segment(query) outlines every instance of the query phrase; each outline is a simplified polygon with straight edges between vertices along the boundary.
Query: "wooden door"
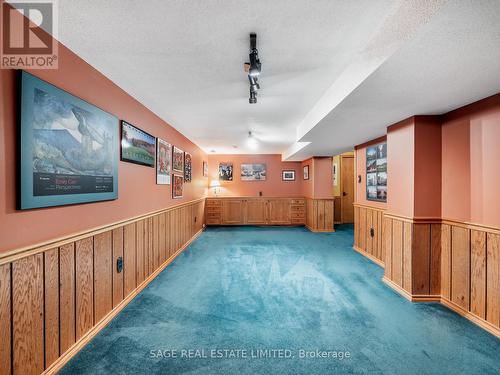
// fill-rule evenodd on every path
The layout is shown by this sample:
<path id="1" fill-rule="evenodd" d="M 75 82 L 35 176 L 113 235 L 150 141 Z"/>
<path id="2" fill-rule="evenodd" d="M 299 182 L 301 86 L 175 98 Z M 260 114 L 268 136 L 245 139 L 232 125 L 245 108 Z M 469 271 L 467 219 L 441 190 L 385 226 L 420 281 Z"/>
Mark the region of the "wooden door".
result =
<path id="1" fill-rule="evenodd" d="M 269 224 L 276 225 L 291 224 L 290 211 L 290 207 L 291 203 L 289 199 L 269 199 L 268 202 L 268 212 Z"/>
<path id="2" fill-rule="evenodd" d="M 224 199 L 222 205 L 222 224 L 244 224 L 244 201 L 241 199 Z"/>
<path id="3" fill-rule="evenodd" d="M 341 213 L 342 223 L 354 223 L 354 210 L 353 206 L 354 196 L 354 158 L 351 156 L 342 156 L 341 165 L 341 184 L 342 204 Z"/>
<path id="4" fill-rule="evenodd" d="M 246 201 L 246 224 L 266 224 L 267 219 L 266 216 L 266 199 L 250 199 Z"/>

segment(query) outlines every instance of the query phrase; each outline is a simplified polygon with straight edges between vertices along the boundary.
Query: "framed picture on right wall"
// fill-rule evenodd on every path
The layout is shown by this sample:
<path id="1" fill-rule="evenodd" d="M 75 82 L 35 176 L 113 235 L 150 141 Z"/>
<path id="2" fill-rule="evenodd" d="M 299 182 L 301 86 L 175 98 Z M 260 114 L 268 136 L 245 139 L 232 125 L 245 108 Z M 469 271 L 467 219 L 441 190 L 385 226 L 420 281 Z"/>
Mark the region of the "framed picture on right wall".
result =
<path id="1" fill-rule="evenodd" d="M 385 202 L 387 201 L 387 143 L 385 142 L 366 148 L 366 200 Z"/>
<path id="2" fill-rule="evenodd" d="M 305 180 L 309 180 L 309 165 L 305 165 L 303 168 L 303 179 Z"/>

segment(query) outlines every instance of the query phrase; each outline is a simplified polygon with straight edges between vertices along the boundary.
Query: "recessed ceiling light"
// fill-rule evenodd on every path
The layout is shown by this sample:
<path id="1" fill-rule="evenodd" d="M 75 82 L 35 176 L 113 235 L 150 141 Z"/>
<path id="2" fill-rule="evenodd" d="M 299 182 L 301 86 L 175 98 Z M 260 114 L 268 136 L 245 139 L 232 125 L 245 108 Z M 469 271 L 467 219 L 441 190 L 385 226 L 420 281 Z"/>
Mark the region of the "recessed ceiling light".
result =
<path id="1" fill-rule="evenodd" d="M 247 146 L 252 150 L 256 150 L 259 146 L 259 144 L 257 140 L 253 135 L 251 131 L 248 132 Z"/>

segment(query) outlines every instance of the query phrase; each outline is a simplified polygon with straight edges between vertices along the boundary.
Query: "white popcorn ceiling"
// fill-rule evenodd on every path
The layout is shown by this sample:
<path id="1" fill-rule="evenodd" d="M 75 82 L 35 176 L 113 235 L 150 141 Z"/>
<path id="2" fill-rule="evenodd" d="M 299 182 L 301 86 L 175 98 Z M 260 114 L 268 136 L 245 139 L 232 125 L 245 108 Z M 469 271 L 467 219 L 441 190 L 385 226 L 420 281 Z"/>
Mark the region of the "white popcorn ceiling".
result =
<path id="1" fill-rule="evenodd" d="M 208 152 L 214 150 L 218 153 L 256 153 L 245 146 L 249 130 L 259 141 L 258 153 L 281 153 L 286 160 L 300 160 L 313 155 L 331 155 L 349 149 L 354 145 L 384 134 L 386 126 L 415 114 L 442 113 L 500 91 L 500 1 L 474 0 L 272 0 L 237 1 L 233 0 L 193 0 L 187 1 L 59 0 L 59 40 L 155 113 Z M 248 81 L 242 65 L 248 60 L 249 32 L 257 32 L 257 45 L 263 66 L 257 105 L 248 104 Z"/>

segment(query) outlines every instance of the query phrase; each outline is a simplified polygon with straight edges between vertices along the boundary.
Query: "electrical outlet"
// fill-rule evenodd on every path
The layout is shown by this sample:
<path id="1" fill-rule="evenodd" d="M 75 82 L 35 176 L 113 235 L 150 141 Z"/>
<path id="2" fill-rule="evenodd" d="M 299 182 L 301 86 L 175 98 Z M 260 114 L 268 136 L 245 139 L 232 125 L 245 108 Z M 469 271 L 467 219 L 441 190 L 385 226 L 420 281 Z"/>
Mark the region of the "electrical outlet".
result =
<path id="1" fill-rule="evenodd" d="M 117 263 L 116 265 L 117 269 L 117 273 L 121 273 L 123 269 L 123 259 L 122 257 L 118 257 L 117 259 Z"/>

